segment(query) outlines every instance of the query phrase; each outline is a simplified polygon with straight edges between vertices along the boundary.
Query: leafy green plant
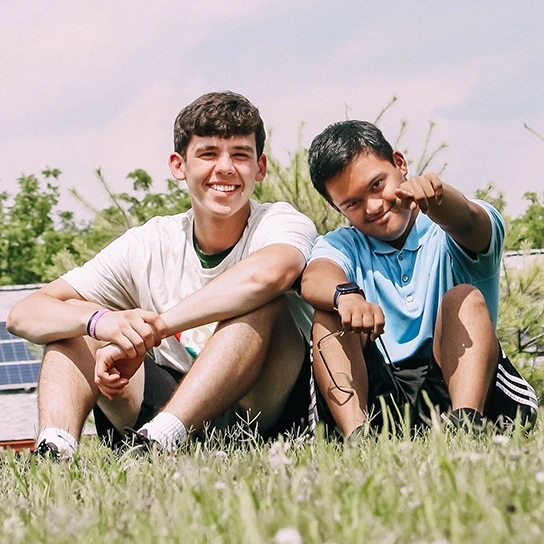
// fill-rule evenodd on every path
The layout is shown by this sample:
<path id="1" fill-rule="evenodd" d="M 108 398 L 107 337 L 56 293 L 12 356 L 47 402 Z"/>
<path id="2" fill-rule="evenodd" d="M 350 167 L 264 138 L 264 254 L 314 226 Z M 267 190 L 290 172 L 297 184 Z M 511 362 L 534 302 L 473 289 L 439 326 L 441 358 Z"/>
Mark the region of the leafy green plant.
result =
<path id="1" fill-rule="evenodd" d="M 44 180 L 40 181 L 35 175 L 21 176 L 18 180 L 19 190 L 13 199 L 7 192 L 0 193 L 0 220 L 2 224 L 0 239 L 0 285 L 40 283 L 44 279 L 45 270 L 52 264 L 53 255 L 62 249 L 75 254 L 74 240 L 80 235 L 78 229 L 74 222 L 72 212 L 59 211 L 57 207 L 59 196 L 59 188 L 49 180 L 57 180 L 61 172 L 57 169 L 47 169 L 42 172 Z"/>
<path id="2" fill-rule="evenodd" d="M 133 180 L 133 193 L 115 193 L 106 180 L 100 168 L 96 171 L 96 178 L 102 190 L 107 194 L 111 204 L 106 209 L 99 209 L 91 202 L 83 197 L 74 187 L 70 192 L 77 200 L 93 213 L 94 217 L 84 230 L 85 239 L 88 246 L 97 251 L 130 228 L 142 224 L 154 216 L 175 214 L 186 211 L 190 208 L 190 199 L 187 191 L 181 187 L 179 181 L 167 179 L 167 191 L 163 193 L 153 192 L 153 180 L 146 171 L 139 169 L 129 173 L 126 177 Z"/>

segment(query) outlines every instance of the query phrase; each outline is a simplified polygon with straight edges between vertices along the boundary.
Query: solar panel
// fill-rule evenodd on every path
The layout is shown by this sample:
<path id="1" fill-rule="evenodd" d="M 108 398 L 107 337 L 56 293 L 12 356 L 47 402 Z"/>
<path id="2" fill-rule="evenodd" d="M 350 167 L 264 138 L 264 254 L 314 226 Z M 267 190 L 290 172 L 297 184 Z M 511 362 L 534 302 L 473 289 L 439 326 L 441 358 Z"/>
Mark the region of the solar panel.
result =
<path id="1" fill-rule="evenodd" d="M 8 332 L 6 328 L 6 323 L 7 322 L 4 321 L 0 322 L 0 340 L 20 340 L 20 338 Z"/>
<path id="2" fill-rule="evenodd" d="M 36 387 L 38 377 L 41 364 L 39 361 L 36 362 L 0 364 L 0 390 L 13 389 L 23 389 Z"/>
<path id="3" fill-rule="evenodd" d="M 41 348 L 33 345 L 21 338 L 13 335 L 7 331 L 5 322 L 0 322 L 0 390 L 28 389 L 36 387 L 40 368 L 41 352 Z"/>
<path id="4" fill-rule="evenodd" d="M 24 340 L 15 341 L 11 341 L 8 343 L 0 342 L 0 363 L 5 362 L 9 362 L 32 361 L 40 359 L 39 353 L 35 352 L 33 353 L 28 343 Z"/>

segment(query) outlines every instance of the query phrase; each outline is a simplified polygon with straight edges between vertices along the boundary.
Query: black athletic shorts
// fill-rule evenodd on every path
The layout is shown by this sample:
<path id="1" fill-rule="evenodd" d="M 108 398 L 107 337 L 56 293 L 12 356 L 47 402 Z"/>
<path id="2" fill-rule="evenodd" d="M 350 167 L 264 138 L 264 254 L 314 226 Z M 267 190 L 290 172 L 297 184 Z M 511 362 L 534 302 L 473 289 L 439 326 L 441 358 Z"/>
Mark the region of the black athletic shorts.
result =
<path id="1" fill-rule="evenodd" d="M 148 353 L 144 360 L 145 373 L 144 392 L 141 409 L 133 428 L 138 429 L 153 418 L 166 404 L 170 399 L 184 375 L 178 371 L 157 364 L 152 356 Z M 310 402 L 310 376 L 311 368 L 309 347 L 306 343 L 305 352 L 305 358 L 298 377 L 289 395 L 284 409 L 279 419 L 273 427 L 263 432 L 257 430 L 264 440 L 275 438 L 280 434 L 291 432 L 298 433 L 303 431 L 307 428 Z M 98 436 L 108 444 L 112 446 L 121 441 L 123 438 L 97 404 L 93 410 Z M 247 420 L 247 416 L 237 412 L 236 407 L 233 406 L 210 422 L 210 429 L 227 430 Z M 204 433 L 197 433 L 201 438 Z"/>
<path id="2" fill-rule="evenodd" d="M 440 368 L 433 356 L 410 358 L 398 364 L 387 364 L 375 343 L 369 341 L 363 351 L 368 373 L 369 387 L 369 395 L 368 408 L 371 425 L 381 430 L 384 424 L 382 407 L 384 402 L 388 412 L 397 424 L 408 414 L 411 427 L 430 424 L 431 412 L 430 404 L 442 414 L 447 414 L 451 409 L 451 400 Z M 499 345 L 499 357 L 497 369 L 486 403 L 483 416 L 494 422 L 510 424 L 518 417 L 522 427 L 531 428 L 536 421 L 538 410 L 538 399 L 534 389 L 518 372 Z M 323 398 L 319 392 L 318 397 L 318 417 L 330 428 L 335 428 L 335 424 Z"/>

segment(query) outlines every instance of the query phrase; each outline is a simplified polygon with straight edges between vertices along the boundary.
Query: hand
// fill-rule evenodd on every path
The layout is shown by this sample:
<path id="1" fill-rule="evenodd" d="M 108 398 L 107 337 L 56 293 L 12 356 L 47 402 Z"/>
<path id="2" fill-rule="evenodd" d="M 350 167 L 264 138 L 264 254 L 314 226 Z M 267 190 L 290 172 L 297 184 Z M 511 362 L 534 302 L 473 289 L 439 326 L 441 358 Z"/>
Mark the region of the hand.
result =
<path id="1" fill-rule="evenodd" d="M 430 206 L 434 204 L 440 205 L 443 198 L 443 186 L 441 181 L 435 174 L 429 173 L 409 179 L 401 184 L 395 191 L 398 205 L 408 209 L 415 210 L 418 206 L 423 213 L 428 213 Z"/>
<path id="2" fill-rule="evenodd" d="M 360 293 L 351 293 L 343 295 L 338 298 L 337 306 L 343 330 L 347 332 L 364 333 L 369 334 L 372 341 L 374 341 L 384 332 L 385 318 L 382 310 L 378 305 L 368 302 Z"/>
<path id="3" fill-rule="evenodd" d="M 125 352 L 118 346 L 114 344 L 109 344 L 97 350 L 96 354 L 95 371 L 94 381 L 101 393 L 110 400 L 117 396 L 122 395 L 131 378 L 141 365 L 143 361 L 143 357 L 127 358 Z"/>
<path id="4" fill-rule="evenodd" d="M 160 345 L 161 341 L 167 334 L 167 328 L 161 316 L 157 313 L 139 309 L 107 312 L 98 320 L 95 331 L 97 339 L 116 344 L 122 351 L 126 359 L 143 358 L 147 350 Z"/>

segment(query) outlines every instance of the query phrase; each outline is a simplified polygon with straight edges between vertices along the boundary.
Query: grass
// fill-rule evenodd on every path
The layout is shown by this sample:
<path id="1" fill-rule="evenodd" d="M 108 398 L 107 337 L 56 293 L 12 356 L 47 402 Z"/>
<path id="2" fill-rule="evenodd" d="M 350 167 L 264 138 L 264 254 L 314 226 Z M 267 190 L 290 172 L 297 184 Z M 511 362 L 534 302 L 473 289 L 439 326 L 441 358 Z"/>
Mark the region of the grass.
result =
<path id="1" fill-rule="evenodd" d="M 47 460 L 36 463 L 28 454 L 2 453 L 0 459 L 0 542 L 89 543 L 101 542 L 257 543 L 291 544 L 310 543 L 512 543 L 540 543 L 544 540 L 544 436 L 539 429 L 543 423 L 527 438 L 521 431 L 508 437 L 487 435 L 477 438 L 464 434 L 454 436 L 438 427 L 413 440 L 385 435 L 364 440 L 352 449 L 334 441 L 293 439 L 263 445 L 254 440 L 242 446 L 212 441 L 208 444 L 192 444 L 188 450 L 173 457 L 156 453 L 148 460 L 130 456 L 116 456 L 92 438 L 83 444 L 73 461 L 57 464 Z"/>

